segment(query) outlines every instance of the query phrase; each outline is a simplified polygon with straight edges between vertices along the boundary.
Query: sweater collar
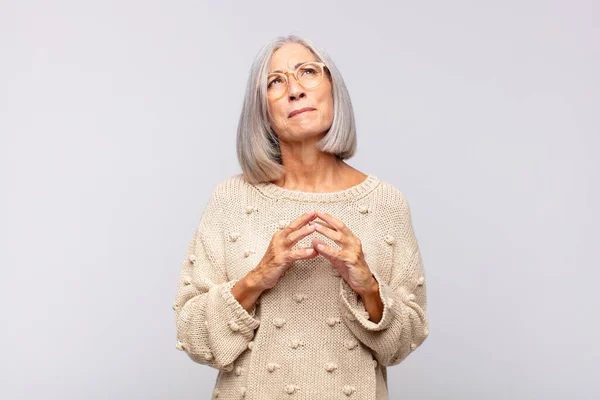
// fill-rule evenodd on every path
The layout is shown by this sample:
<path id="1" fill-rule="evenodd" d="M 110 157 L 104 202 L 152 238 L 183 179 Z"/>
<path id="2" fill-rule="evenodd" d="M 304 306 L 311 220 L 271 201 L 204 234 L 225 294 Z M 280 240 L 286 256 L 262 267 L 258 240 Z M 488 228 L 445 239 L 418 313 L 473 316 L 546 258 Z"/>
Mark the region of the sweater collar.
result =
<path id="1" fill-rule="evenodd" d="M 354 186 L 340 191 L 332 192 L 306 192 L 293 190 L 282 188 L 270 182 L 252 184 L 256 189 L 268 197 L 276 199 L 284 199 L 297 201 L 329 203 L 334 202 L 346 202 L 360 199 L 376 188 L 380 183 L 380 179 L 375 175 L 369 173 L 364 181 Z"/>

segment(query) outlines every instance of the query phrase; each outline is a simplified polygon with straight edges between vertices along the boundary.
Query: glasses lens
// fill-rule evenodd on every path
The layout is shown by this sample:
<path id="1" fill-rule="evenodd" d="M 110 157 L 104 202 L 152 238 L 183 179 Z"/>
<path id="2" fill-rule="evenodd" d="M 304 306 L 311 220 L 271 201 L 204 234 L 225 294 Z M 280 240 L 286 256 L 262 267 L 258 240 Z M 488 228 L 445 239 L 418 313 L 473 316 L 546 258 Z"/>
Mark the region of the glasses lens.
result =
<path id="1" fill-rule="evenodd" d="M 269 98 L 276 98 L 281 97 L 286 90 L 287 86 L 286 76 L 282 74 L 276 73 L 268 74 L 267 94 Z"/>
<path id="2" fill-rule="evenodd" d="M 300 84 L 306 88 L 313 88 L 317 86 L 321 83 L 323 76 L 323 69 L 321 64 L 315 63 L 306 63 L 301 66 L 297 72 L 297 74 Z"/>

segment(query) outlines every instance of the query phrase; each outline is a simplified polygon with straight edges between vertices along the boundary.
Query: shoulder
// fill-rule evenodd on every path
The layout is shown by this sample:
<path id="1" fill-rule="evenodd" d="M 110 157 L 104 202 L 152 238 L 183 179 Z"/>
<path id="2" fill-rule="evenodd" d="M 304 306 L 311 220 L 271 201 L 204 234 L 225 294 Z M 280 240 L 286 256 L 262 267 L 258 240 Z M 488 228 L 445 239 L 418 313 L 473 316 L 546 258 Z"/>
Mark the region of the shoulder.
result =
<path id="1" fill-rule="evenodd" d="M 228 199 L 235 198 L 251 189 L 251 185 L 248 184 L 245 180 L 242 173 L 238 173 L 229 176 L 224 179 L 214 186 L 212 191 L 212 195 L 226 200 Z"/>
<path id="2" fill-rule="evenodd" d="M 377 196 L 382 199 L 382 203 L 379 208 L 381 212 L 380 217 L 381 225 L 386 227 L 391 235 L 399 240 L 404 245 L 396 247 L 405 252 L 413 252 L 416 244 L 415 231 L 413 225 L 413 219 L 410 205 L 405 191 L 395 186 L 389 182 L 382 181 L 380 185 L 380 196 Z"/>
<path id="3" fill-rule="evenodd" d="M 377 188 L 374 198 L 374 200 L 380 208 L 386 212 L 390 212 L 402 210 L 408 208 L 408 200 L 405 192 L 390 182 L 386 180 L 379 178 L 380 183 Z"/>
<path id="4" fill-rule="evenodd" d="M 214 204 L 224 211 L 232 204 L 239 204 L 239 202 L 246 198 L 247 194 L 251 187 L 244 179 L 242 173 L 231 175 L 222 180 L 212 187 L 209 196 L 209 203 Z"/>
<path id="5" fill-rule="evenodd" d="M 388 181 L 380 179 L 380 183 L 377 188 L 376 192 L 373 197 L 373 207 L 379 210 L 379 214 L 382 224 L 393 226 L 397 229 L 402 230 L 406 229 L 406 225 L 412 225 L 412 220 L 411 209 L 406 191 L 401 189 L 392 183 Z"/>
<path id="6" fill-rule="evenodd" d="M 212 229 L 223 228 L 228 224 L 232 215 L 236 215 L 235 210 L 236 205 L 240 204 L 242 198 L 246 198 L 242 191 L 245 191 L 245 182 L 241 174 L 236 174 L 227 177 L 211 187 L 201 212 L 200 223 L 201 229 L 206 231 Z"/>

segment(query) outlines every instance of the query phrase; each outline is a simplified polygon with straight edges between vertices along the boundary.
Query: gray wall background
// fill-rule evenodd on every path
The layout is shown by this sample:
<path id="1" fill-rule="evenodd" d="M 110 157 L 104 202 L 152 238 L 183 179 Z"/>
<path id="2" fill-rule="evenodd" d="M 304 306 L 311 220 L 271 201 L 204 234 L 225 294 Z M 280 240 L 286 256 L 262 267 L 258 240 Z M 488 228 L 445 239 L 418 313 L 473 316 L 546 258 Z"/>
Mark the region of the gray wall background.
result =
<path id="1" fill-rule="evenodd" d="M 305 34 L 330 53 L 345 77 L 354 103 L 359 132 L 359 151 L 349 164 L 391 182 L 408 196 L 427 274 L 431 337 L 402 364 L 388 369 L 391 399 L 599 399 L 598 251 L 600 58 L 600 5 L 594 1 L 315 2 L 75 1 L 0 1 L 1 261 L 2 265 L 1 398 L 10 399 L 205 399 L 212 389 L 217 371 L 195 363 L 175 349 L 175 326 L 171 307 L 185 250 L 213 186 L 239 170 L 235 153 L 235 131 L 249 67 L 260 47 L 274 36 L 292 33 Z"/>

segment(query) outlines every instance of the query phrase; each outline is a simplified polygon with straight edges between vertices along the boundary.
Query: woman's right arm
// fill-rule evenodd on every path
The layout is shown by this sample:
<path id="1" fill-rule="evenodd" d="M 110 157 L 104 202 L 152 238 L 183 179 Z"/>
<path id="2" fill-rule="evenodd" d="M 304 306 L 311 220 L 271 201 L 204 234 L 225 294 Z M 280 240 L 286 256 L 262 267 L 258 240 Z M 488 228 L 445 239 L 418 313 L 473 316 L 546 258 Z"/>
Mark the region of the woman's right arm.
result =
<path id="1" fill-rule="evenodd" d="M 175 315 L 177 343 L 176 348 L 186 352 L 193 361 L 225 371 L 232 371 L 234 362 L 248 347 L 248 343 L 253 339 L 255 330 L 261 323 L 255 316 L 256 300 L 260 294 L 253 285 L 255 281 L 250 274 L 240 280 L 227 280 L 225 270 L 225 213 L 220 205 L 216 190 L 214 190 L 203 212 L 198 225 L 188 246 L 182 266 L 177 291 L 173 305 Z M 236 296 L 231 292 L 234 285 Z"/>
<path id="2" fill-rule="evenodd" d="M 260 296 L 264 290 L 260 286 L 261 279 L 254 269 L 252 270 L 235 284 L 232 288 L 231 291 L 234 297 L 246 311 L 251 312 Z"/>
<path id="3" fill-rule="evenodd" d="M 257 299 L 262 292 L 275 286 L 284 272 L 297 260 L 316 257 L 318 253 L 310 246 L 305 249 L 291 249 L 297 242 L 314 231 L 314 226 L 307 223 L 316 218 L 316 214 L 310 211 L 302 215 L 274 234 L 264 255 L 259 264 L 242 278 L 228 281 L 225 271 L 225 235 L 226 231 L 224 207 L 219 203 L 218 186 L 213 192 L 204 210 L 199 224 L 189 244 L 182 267 L 176 297 L 173 305 L 177 330 L 177 349 L 184 351 L 195 361 L 225 371 L 232 371 L 234 362 L 247 348 L 261 322 L 255 317 Z"/>

